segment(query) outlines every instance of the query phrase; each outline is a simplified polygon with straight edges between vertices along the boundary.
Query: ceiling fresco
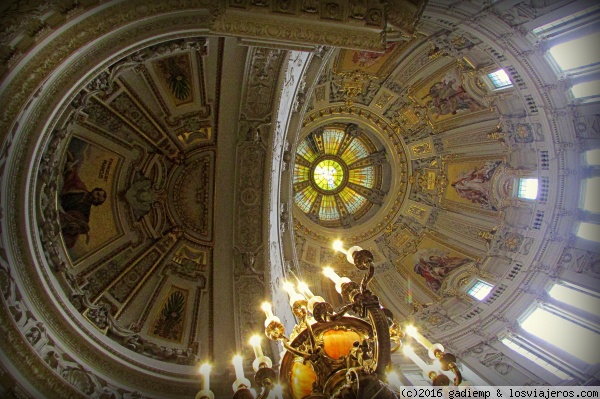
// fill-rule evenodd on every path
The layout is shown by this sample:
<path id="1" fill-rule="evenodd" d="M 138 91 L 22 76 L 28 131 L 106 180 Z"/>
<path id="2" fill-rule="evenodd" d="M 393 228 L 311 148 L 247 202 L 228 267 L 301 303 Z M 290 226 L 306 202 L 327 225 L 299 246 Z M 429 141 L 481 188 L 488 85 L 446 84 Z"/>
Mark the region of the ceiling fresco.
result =
<path id="1" fill-rule="evenodd" d="M 459 299 L 463 305 L 450 307 L 456 316 L 476 303 L 463 290 L 478 276 L 492 276 L 493 280 L 501 279 L 506 270 L 490 250 L 501 248 L 524 252 L 525 237 L 515 231 L 499 230 L 507 207 L 519 203 L 523 210 L 530 208 L 526 200 L 517 199 L 514 185 L 518 177 L 535 175 L 535 166 L 509 155 L 505 143 L 508 139 L 525 147 L 533 141 L 532 124 L 501 129 L 500 109 L 511 109 L 512 105 L 498 102 L 494 87 L 485 81 L 486 74 L 494 70 L 494 61 L 489 55 L 473 49 L 479 41 L 472 34 L 455 32 L 447 37 L 447 47 L 443 49 L 425 40 L 411 40 L 391 45 L 385 53 L 344 50 L 337 50 L 329 61 L 329 67 L 320 77 L 310 98 L 296 157 L 294 222 L 300 274 L 325 292 L 330 288 L 316 277 L 323 265 L 330 265 L 353 275 L 343 255 L 330 249 L 334 238 L 341 238 L 349 245 L 359 245 L 373 251 L 379 268 L 376 283 L 394 311 L 409 318 L 416 310 L 433 305 L 444 308 Z M 347 223 L 336 229 L 320 215 L 311 217 L 313 201 L 320 199 L 316 188 L 313 197 L 306 194 L 310 175 L 317 172 L 304 155 L 314 135 L 313 125 L 325 126 L 342 118 L 353 119 L 372 131 L 390 161 L 385 163 L 391 174 L 383 174 L 382 183 L 388 188 L 375 203 L 377 208 L 363 224 Z M 366 192 L 356 191 L 364 201 L 373 201 Z M 451 328 L 457 324 L 445 316 L 445 322 L 445 328 Z M 459 215 L 464 215 L 469 222 L 460 221 Z"/>
<path id="2" fill-rule="evenodd" d="M 0 98 L 7 103 L 0 118 L 3 141 L 0 148 L 0 331 L 8 337 L 0 346 L 22 375 L 33 375 L 32 387 L 53 397 L 140 398 L 192 398 L 198 390 L 197 363 L 209 359 L 215 363 L 214 386 L 218 392 L 230 392 L 233 368 L 228 365 L 234 350 L 253 357 L 246 338 L 264 329 L 260 304 L 268 299 L 286 327 L 295 321 L 281 287 L 285 279 L 303 279 L 313 292 L 340 306 L 342 300 L 321 271 L 325 265 L 356 281 L 363 277 L 331 245 L 336 238 L 372 251 L 376 268 L 370 287 L 399 320 L 414 322 L 429 336 L 500 382 L 540 385 L 545 382 L 499 349 L 498 334 L 511 331 L 529 304 L 547 299 L 547 284 L 564 275 L 592 290 L 600 277 L 598 253 L 579 245 L 574 230 L 581 217 L 578 201 L 582 152 L 598 137 L 599 116 L 565 94 L 569 86 L 547 64 L 543 48 L 519 27 L 571 0 L 485 3 L 429 1 L 389 1 L 385 22 L 383 1 L 157 1 L 137 2 L 20 2 L 0 17 L 8 38 L 0 38 Z M 519 180 L 538 178 L 538 199 L 519 197 Z M 467 292 L 479 278 L 495 287 L 483 301 L 475 299 Z M 489 75 L 503 67 L 513 85 L 497 88 Z M 279 347 L 264 347 L 265 352 L 277 362 Z"/>
<path id="3" fill-rule="evenodd" d="M 44 214 L 58 215 L 62 243 L 55 243 L 54 250 L 66 254 L 65 261 L 56 266 L 65 270 L 62 286 L 72 303 L 92 326 L 130 350 L 163 361 L 192 365 L 197 362 L 201 342 L 208 342 L 209 286 L 213 251 L 215 150 L 217 126 L 214 109 L 218 106 L 217 84 L 205 72 L 206 64 L 217 62 L 208 55 L 209 38 L 194 38 L 168 42 L 139 51 L 111 65 L 94 78 L 79 92 L 62 118 L 64 126 L 44 157 L 58 165 L 55 181 L 47 181 L 39 187 Z"/>

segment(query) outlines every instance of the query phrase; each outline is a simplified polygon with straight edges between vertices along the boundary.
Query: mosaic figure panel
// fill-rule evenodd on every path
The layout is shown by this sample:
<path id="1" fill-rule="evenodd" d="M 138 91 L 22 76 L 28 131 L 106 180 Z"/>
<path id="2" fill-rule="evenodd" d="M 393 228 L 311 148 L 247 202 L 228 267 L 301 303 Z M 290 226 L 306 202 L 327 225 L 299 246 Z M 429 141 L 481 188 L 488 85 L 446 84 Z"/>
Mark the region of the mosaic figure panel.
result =
<path id="1" fill-rule="evenodd" d="M 445 68 L 437 75 L 433 76 L 423 84 L 416 87 L 413 96 L 414 100 L 420 105 L 426 108 L 428 117 L 431 123 L 435 125 L 453 118 L 471 116 L 479 111 L 487 109 L 481 104 L 466 91 L 464 87 L 463 75 L 460 67 L 456 66 L 449 69 Z"/>
<path id="2" fill-rule="evenodd" d="M 120 156 L 113 152 L 74 136 L 68 145 L 63 166 L 62 179 L 59 183 L 58 206 L 61 231 L 65 246 L 74 262 L 98 249 L 118 236 L 119 230 L 115 221 L 116 217 L 113 210 L 115 206 L 111 193 L 117 171 L 122 160 Z"/>
<path id="3" fill-rule="evenodd" d="M 447 173 L 449 184 L 446 189 L 446 193 L 445 198 L 452 201 L 485 209 L 494 211 L 498 209 L 492 198 L 492 178 L 498 167 L 502 164 L 502 160 L 480 160 L 478 161 L 471 161 L 449 164 Z"/>
<path id="4" fill-rule="evenodd" d="M 435 293 L 440 290 L 446 277 L 454 271 L 462 266 L 469 264 L 473 262 L 473 258 L 429 236 L 424 236 L 418 245 L 415 252 L 408 255 L 401 259 L 401 265 L 408 278 L 413 280 L 428 288 Z"/>

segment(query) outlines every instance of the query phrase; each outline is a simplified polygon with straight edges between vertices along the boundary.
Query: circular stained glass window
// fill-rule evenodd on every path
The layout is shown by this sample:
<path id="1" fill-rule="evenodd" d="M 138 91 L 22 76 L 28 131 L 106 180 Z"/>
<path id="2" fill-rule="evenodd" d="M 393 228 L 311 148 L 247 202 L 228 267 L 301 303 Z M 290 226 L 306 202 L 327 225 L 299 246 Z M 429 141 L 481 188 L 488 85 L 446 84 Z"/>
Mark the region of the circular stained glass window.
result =
<path id="1" fill-rule="evenodd" d="M 340 163 L 332 159 L 326 159 L 319 162 L 316 166 L 313 173 L 313 178 L 316 185 L 320 188 L 326 191 L 332 191 L 339 187 L 343 180 L 344 176 L 344 172 Z"/>
<path id="2" fill-rule="evenodd" d="M 309 134 L 297 147 L 294 176 L 295 203 L 310 219 L 326 227 L 349 227 L 368 212 L 374 204 L 382 204 L 384 194 L 381 190 L 381 165 L 385 160 L 385 153 L 378 150 L 369 138 L 354 125 L 337 125 L 318 129 Z"/>

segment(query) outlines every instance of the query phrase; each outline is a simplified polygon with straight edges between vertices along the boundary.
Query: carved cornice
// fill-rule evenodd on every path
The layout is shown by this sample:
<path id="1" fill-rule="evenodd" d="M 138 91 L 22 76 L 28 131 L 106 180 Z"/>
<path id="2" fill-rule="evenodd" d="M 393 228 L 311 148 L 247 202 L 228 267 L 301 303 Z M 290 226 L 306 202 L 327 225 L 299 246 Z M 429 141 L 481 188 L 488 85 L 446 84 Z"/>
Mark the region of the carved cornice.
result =
<path id="1" fill-rule="evenodd" d="M 239 14 L 225 14 L 214 23 L 211 28 L 212 32 L 219 34 L 238 36 L 257 39 L 265 42 L 265 46 L 270 42 L 281 42 L 290 41 L 297 44 L 302 44 L 315 46 L 324 45 L 380 52 L 384 50 L 379 29 L 360 29 L 355 26 L 344 27 L 343 25 L 334 25 L 330 24 L 324 25 L 309 20 L 300 22 L 292 20 L 282 23 L 281 17 L 263 15 L 259 20 L 256 16 Z"/>

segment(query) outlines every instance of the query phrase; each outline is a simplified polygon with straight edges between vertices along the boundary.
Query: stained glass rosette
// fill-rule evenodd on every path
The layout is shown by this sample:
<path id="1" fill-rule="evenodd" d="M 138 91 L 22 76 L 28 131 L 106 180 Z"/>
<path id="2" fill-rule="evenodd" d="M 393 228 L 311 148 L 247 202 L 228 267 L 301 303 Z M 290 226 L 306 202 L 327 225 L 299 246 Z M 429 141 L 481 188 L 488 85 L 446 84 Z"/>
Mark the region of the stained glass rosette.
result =
<path id="1" fill-rule="evenodd" d="M 295 203 L 312 220 L 327 227 L 346 226 L 361 218 L 372 207 L 373 202 L 368 199 L 372 191 L 381 188 L 381 166 L 371 157 L 378 150 L 365 134 L 353 135 L 349 134 L 341 127 L 318 129 L 309 135 L 298 145 L 294 174 Z"/>

